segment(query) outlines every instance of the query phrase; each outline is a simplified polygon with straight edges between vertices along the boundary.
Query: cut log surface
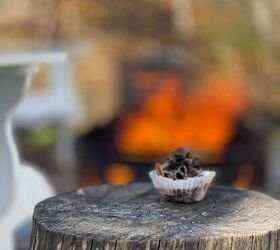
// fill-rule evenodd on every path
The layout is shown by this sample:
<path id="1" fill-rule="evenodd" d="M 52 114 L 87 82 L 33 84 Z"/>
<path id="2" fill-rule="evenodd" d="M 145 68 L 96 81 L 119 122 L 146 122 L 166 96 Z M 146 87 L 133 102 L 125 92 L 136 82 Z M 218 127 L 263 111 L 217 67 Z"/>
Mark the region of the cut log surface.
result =
<path id="1" fill-rule="evenodd" d="M 211 188 L 203 201 L 191 204 L 171 203 L 164 200 L 156 193 L 152 185 L 144 183 L 135 183 L 129 185 L 121 186 L 105 185 L 81 189 L 76 192 L 66 193 L 43 201 L 36 206 L 34 211 L 32 235 L 30 246 L 32 250 L 45 249 L 65 250 L 72 249 L 132 249 L 169 249 L 201 249 L 205 250 L 216 249 L 235 249 L 239 250 L 248 249 L 280 249 L 280 202 L 258 192 L 219 187 Z"/>

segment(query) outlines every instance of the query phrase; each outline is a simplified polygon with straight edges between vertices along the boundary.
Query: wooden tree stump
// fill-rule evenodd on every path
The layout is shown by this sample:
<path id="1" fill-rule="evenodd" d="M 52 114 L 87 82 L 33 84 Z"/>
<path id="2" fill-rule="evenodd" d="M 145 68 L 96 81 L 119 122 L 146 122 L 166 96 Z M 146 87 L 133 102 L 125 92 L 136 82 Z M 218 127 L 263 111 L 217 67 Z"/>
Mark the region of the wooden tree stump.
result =
<path id="1" fill-rule="evenodd" d="M 68 193 L 45 200 L 37 205 L 34 212 L 32 237 L 30 245 L 31 250 L 45 249 L 59 250 L 68 249 L 132 249 L 208 249 L 236 249 L 240 250 L 249 249 L 280 249 L 280 202 L 258 192 L 219 187 L 210 189 L 205 199 L 199 203 L 189 204 L 167 202 L 161 199 L 150 184 L 136 183 L 131 185 L 119 186 L 105 185 L 81 189 L 76 192 Z"/>

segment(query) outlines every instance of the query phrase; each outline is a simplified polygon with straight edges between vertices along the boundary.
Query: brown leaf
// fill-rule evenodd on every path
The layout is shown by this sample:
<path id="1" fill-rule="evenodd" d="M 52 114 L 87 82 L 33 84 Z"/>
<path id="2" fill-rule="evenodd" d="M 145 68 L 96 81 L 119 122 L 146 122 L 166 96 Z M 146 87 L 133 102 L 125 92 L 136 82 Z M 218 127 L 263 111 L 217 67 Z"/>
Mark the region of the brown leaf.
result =
<path id="1" fill-rule="evenodd" d="M 158 175 L 163 176 L 164 176 L 164 173 L 162 167 L 159 163 L 156 163 L 155 168 Z"/>

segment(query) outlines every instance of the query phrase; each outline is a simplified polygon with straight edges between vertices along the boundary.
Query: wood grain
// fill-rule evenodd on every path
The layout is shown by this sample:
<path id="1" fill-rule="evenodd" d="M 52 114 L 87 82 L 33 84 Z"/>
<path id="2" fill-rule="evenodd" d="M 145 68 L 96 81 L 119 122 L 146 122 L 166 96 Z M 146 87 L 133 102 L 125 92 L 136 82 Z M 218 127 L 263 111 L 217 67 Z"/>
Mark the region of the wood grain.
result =
<path id="1" fill-rule="evenodd" d="M 37 205 L 34 212 L 32 236 L 30 250 L 53 249 L 59 250 L 66 249 L 142 249 L 205 249 L 209 250 L 214 249 L 280 249 L 280 202 L 258 192 L 219 187 L 210 189 L 205 199 L 199 203 L 189 204 L 167 202 L 161 199 L 150 184 L 140 183 L 135 183 L 130 185 L 120 186 L 104 185 L 82 189 L 75 192 L 63 194 L 43 201 Z"/>

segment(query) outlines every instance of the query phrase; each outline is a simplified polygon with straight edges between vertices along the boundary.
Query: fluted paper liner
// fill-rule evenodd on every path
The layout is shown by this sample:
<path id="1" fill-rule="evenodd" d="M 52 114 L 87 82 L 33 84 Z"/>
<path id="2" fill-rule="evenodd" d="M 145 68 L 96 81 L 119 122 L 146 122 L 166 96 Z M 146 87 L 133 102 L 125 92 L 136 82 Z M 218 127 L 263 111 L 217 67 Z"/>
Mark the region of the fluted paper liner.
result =
<path id="1" fill-rule="evenodd" d="M 190 177 L 186 179 L 180 180 L 174 180 L 170 178 L 164 177 L 157 174 L 156 171 L 152 171 L 148 174 L 151 178 L 154 186 L 157 191 L 163 196 L 169 199 L 174 201 L 193 202 L 202 200 L 204 198 L 211 183 L 217 172 L 211 171 L 204 171 L 198 176 L 194 177 Z"/>

